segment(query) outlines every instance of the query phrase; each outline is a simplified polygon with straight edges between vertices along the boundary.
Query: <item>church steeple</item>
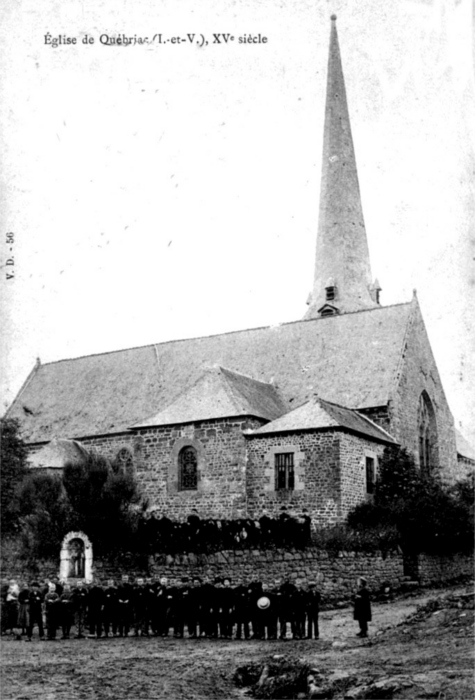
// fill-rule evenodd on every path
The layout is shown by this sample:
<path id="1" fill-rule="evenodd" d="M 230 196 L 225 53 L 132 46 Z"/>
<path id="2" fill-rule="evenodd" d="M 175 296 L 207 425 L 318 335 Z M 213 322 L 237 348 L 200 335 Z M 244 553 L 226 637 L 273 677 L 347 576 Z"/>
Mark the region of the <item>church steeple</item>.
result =
<path id="1" fill-rule="evenodd" d="M 373 308 L 379 306 L 379 285 L 372 284 L 370 262 L 352 137 L 336 25 L 336 16 L 332 15 L 328 68 L 319 217 L 314 284 L 305 318 L 316 318 L 321 316 Z"/>

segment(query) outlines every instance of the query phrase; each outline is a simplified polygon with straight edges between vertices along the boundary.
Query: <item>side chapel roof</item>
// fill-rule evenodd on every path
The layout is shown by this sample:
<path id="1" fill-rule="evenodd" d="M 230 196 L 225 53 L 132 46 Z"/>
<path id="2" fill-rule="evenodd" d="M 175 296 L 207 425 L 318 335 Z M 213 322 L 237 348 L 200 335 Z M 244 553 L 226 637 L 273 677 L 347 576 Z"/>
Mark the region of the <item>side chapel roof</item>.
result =
<path id="1" fill-rule="evenodd" d="M 271 420 L 285 413 L 287 409 L 285 404 L 272 384 L 258 381 L 239 373 L 233 372 L 222 367 L 218 366 L 205 372 L 191 387 L 186 389 L 174 402 L 152 417 L 137 423 L 133 428 L 183 423 L 236 416 L 253 416 Z"/>
<path id="2" fill-rule="evenodd" d="M 318 397 L 313 397 L 312 399 L 283 416 L 253 431 L 249 431 L 247 435 L 267 435 L 277 433 L 314 429 L 341 428 L 364 435 L 377 441 L 392 444 L 397 443 L 391 435 L 368 418 L 355 411 L 324 400 Z"/>
<path id="3" fill-rule="evenodd" d="M 394 389 L 412 303 L 407 303 L 357 312 L 211 336 L 166 342 L 158 344 L 48 363 L 37 366 L 7 412 L 7 416 L 20 418 L 23 438 L 30 443 L 49 441 L 57 435 L 73 438 L 121 432 L 168 407 L 212 365 L 217 364 L 265 383 L 274 383 L 289 410 L 317 394 L 332 402 L 356 409 L 386 405 Z"/>
<path id="4" fill-rule="evenodd" d="M 76 464 L 83 464 L 87 461 L 88 452 L 79 442 L 72 440 L 58 438 L 54 438 L 53 440 L 34 453 L 28 456 L 28 460 L 30 468 L 48 468 L 63 469 L 67 463 Z"/>

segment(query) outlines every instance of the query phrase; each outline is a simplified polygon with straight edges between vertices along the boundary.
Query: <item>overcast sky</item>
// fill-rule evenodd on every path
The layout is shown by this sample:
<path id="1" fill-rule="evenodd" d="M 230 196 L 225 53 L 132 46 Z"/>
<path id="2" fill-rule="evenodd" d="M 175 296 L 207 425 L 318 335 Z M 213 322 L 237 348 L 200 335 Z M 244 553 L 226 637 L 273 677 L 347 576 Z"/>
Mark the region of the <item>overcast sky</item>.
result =
<path id="1" fill-rule="evenodd" d="M 128 0 L 64 3 L 57 0 L 9 0 L 2 10 L 1 35 L 2 98 L 0 110 L 3 158 L 1 216 L 2 407 L 9 405 L 39 356 L 42 362 L 181 338 L 274 324 L 303 318 L 312 282 L 317 224 L 326 72 L 331 12 L 336 13 L 373 273 L 382 284 L 382 304 L 407 302 L 416 288 L 439 370 L 456 423 L 475 445 L 475 276 L 474 219 L 475 109 L 472 46 L 473 19 L 471 0 L 330 1 Z M 105 46 L 99 38 L 122 35 L 163 39 L 195 34 L 194 41 Z M 45 33 L 75 37 L 78 43 L 55 47 L 45 43 Z M 250 34 L 268 38 L 266 43 L 239 43 L 238 38 Z M 234 40 L 213 43 L 213 33 L 230 34 Z M 14 245 L 6 244 L 5 233 L 14 232 Z M 85 34 L 95 39 L 93 45 L 81 43 Z M 4 264 L 13 254 L 14 266 Z"/>

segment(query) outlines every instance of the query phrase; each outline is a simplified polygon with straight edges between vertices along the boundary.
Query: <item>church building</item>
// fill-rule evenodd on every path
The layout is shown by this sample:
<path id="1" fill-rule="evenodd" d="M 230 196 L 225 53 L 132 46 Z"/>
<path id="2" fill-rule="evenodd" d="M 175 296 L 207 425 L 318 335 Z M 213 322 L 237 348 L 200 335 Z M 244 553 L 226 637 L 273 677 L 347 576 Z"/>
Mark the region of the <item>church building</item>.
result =
<path id="1" fill-rule="evenodd" d="M 62 469 L 57 454 L 80 456 L 83 448 L 105 454 L 133 472 L 151 507 L 170 518 L 185 519 L 193 509 L 202 517 L 229 518 L 279 514 L 283 508 L 300 513 L 305 509 L 316 524 L 341 522 L 353 506 L 371 496 L 381 456 L 387 446 L 402 446 L 411 451 L 421 471 L 453 482 L 459 474 L 454 424 L 427 335 L 416 294 L 408 303 L 382 306 L 378 281 L 372 276 L 335 18 L 332 17 L 327 83 L 320 204 L 313 287 L 304 319 L 279 325 L 169 342 L 42 364 L 37 363 L 6 415 L 20 419 L 22 434 L 32 453 L 32 468 Z"/>

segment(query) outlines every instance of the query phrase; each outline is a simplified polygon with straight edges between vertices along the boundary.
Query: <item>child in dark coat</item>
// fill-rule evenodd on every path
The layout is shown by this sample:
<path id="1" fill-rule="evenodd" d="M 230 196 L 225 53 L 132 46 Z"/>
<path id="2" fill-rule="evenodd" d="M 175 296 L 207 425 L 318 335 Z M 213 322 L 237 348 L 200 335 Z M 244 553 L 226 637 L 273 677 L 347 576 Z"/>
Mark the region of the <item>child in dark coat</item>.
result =
<path id="1" fill-rule="evenodd" d="M 354 600 L 354 619 L 359 622 L 360 632 L 356 635 L 362 637 L 367 637 L 368 633 L 368 622 L 372 620 L 371 610 L 370 595 L 367 586 L 366 578 L 360 577 L 358 588 Z"/>

